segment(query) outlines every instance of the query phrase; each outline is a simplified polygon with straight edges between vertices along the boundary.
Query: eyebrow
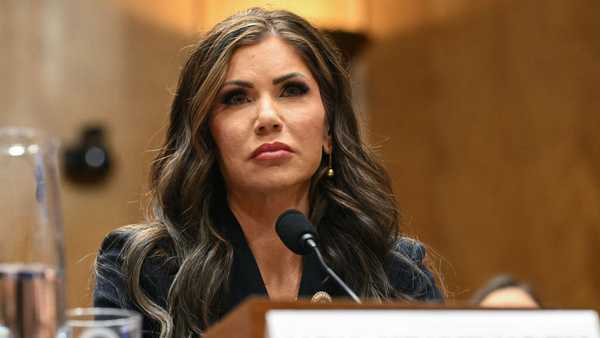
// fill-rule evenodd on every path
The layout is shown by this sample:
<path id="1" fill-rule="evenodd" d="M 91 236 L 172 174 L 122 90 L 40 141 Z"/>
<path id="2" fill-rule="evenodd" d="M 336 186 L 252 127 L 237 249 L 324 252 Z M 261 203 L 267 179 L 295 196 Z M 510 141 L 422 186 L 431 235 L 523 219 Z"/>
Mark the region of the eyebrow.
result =
<path id="1" fill-rule="evenodd" d="M 285 81 L 291 78 L 298 77 L 305 77 L 300 73 L 296 72 L 292 72 L 292 73 L 287 74 L 274 79 L 272 82 L 275 85 Z"/>
<path id="2" fill-rule="evenodd" d="M 304 77 L 301 73 L 295 72 L 293 72 L 276 78 L 272 80 L 273 85 L 276 85 L 289 79 L 297 77 Z M 230 80 L 232 81 L 228 81 L 224 82 L 223 86 L 230 85 L 236 85 L 241 87 L 252 88 L 253 88 L 253 84 L 251 82 L 239 80 Z"/>

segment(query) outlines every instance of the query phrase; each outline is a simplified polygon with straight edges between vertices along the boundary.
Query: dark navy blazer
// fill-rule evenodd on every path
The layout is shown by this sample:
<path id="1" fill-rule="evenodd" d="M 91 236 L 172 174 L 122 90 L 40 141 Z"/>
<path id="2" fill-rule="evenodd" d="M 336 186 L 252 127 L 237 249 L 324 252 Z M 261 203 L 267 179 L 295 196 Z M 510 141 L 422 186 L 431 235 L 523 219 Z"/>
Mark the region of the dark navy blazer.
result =
<path id="1" fill-rule="evenodd" d="M 226 237 L 231 243 L 234 249 L 234 254 L 228 295 L 224 300 L 224 305 L 217 317 L 222 317 L 251 295 L 267 296 L 267 292 L 256 262 L 237 220 L 227 207 L 219 212 L 218 218 Z M 121 252 L 128 236 L 122 232 L 113 232 L 104 239 L 97 258 L 98 273 L 94 293 L 94 307 L 111 307 L 132 309 L 141 312 L 128 295 L 126 277 L 120 271 L 122 261 Z M 387 268 L 391 284 L 401 293 L 419 301 L 442 302 L 442 294 L 436 286 L 432 274 L 423 264 L 426 249 L 413 239 L 404 239 L 397 245 L 397 250 L 415 262 L 423 271 L 424 275 L 417 274 L 404 263 L 399 261 L 391 262 Z M 167 308 L 167 294 L 178 268 L 163 258 L 148 257 L 142 267 L 141 286 L 150 299 L 162 307 Z M 303 269 L 298 298 L 309 298 L 319 291 L 325 291 L 333 297 L 346 297 L 343 291 L 325 273 L 314 255 L 308 255 L 303 257 Z M 158 337 L 160 330 L 159 323 L 147 316 L 143 316 L 143 338 Z"/>

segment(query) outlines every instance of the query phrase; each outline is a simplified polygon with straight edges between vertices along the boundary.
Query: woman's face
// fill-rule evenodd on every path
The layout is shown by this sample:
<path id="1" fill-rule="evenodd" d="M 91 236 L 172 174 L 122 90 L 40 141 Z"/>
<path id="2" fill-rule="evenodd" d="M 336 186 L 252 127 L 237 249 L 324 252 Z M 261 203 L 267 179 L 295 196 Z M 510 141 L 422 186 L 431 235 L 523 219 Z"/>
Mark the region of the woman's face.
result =
<path id="1" fill-rule="evenodd" d="M 237 192 L 255 192 L 264 193 L 293 188 L 308 188 L 310 180 L 320 164 L 323 150 L 329 152 L 331 147 L 326 124 L 325 113 L 318 85 L 310 71 L 294 48 L 276 36 L 269 36 L 257 44 L 243 47 L 234 53 L 230 61 L 225 81 L 213 109 L 210 121 L 210 129 L 219 151 L 219 164 L 229 190 Z"/>

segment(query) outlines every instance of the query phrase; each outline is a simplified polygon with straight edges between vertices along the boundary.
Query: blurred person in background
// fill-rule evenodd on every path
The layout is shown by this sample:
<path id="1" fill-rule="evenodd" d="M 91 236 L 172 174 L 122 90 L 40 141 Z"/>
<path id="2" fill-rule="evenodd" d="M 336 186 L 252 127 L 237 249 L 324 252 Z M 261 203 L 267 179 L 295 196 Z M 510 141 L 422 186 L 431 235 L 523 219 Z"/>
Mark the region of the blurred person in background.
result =
<path id="1" fill-rule="evenodd" d="M 483 288 L 476 292 L 470 303 L 484 307 L 507 308 L 541 308 L 541 302 L 530 286 L 519 281 L 508 275 L 500 275 L 490 280 Z"/>
<path id="2" fill-rule="evenodd" d="M 95 306 L 128 308 L 142 312 L 144 337 L 186 337 L 200 334 L 250 295 L 261 295 L 277 300 L 293 300 L 323 291 L 336 298 L 346 295 L 332 279 L 328 278 L 313 255 L 298 256 L 284 246 L 274 230 L 275 219 L 284 211 L 293 208 L 305 214 L 316 227 L 326 262 L 362 297 L 377 301 L 396 299 L 441 302 L 443 297 L 425 260 L 425 249 L 420 243 L 399 233 L 400 215 L 387 174 L 362 139 L 356 114 L 353 110 L 348 76 L 338 51 L 326 37 L 302 18 L 286 11 L 270 11 L 254 8 L 233 16 L 216 25 L 197 45 L 181 71 L 178 87 L 172 105 L 166 139 L 151 168 L 150 197 L 147 220 L 143 224 L 126 226 L 112 232 L 103 241 L 96 263 Z"/>

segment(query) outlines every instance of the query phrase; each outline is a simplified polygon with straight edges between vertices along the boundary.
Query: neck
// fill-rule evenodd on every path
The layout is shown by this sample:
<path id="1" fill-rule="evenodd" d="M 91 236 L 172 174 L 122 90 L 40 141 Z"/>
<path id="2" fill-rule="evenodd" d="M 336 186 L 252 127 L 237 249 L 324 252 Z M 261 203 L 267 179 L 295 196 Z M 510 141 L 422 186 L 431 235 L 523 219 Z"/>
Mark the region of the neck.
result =
<path id="1" fill-rule="evenodd" d="M 306 214 L 308 210 L 308 187 L 298 189 L 266 193 L 251 193 L 229 192 L 229 205 L 240 225 L 256 261 L 270 298 L 291 300 L 297 297 L 301 277 L 302 265 L 302 258 L 291 251 L 282 243 L 275 231 L 275 223 L 280 214 L 286 210 L 292 208 L 296 209 Z"/>
<path id="2" fill-rule="evenodd" d="M 274 226 L 277 219 L 283 212 L 289 209 L 296 209 L 307 215 L 309 209 L 308 192 L 308 186 L 283 191 L 267 192 L 243 192 L 229 191 L 228 202 L 231 209 L 238 220 L 247 237 L 253 237 L 260 234 L 271 234 L 275 235 Z"/>

